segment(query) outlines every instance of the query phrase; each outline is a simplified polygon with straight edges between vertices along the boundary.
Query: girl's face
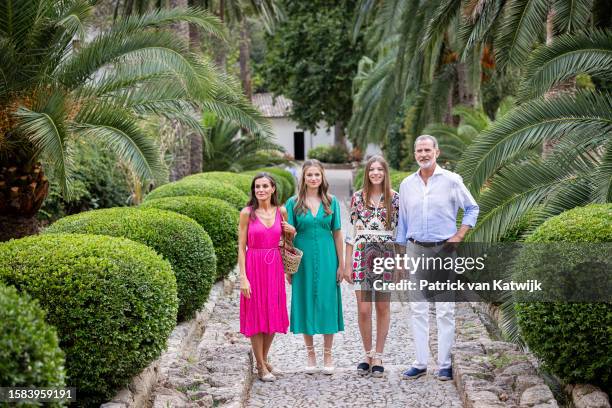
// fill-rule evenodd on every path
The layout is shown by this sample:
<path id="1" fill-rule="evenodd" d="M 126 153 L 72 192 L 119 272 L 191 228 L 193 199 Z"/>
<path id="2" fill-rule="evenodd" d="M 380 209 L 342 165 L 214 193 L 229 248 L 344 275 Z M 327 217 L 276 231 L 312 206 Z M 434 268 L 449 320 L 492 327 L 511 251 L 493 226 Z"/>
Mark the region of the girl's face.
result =
<path id="1" fill-rule="evenodd" d="M 260 201 L 265 201 L 270 199 L 275 190 L 270 181 L 265 177 L 261 177 L 255 181 L 254 189 L 256 198 Z"/>
<path id="2" fill-rule="evenodd" d="M 374 185 L 378 185 L 383 183 L 385 178 L 385 173 L 384 168 L 382 164 L 378 162 L 373 162 L 375 163 L 372 163 L 369 169 L 368 176 L 370 182 Z"/>
<path id="3" fill-rule="evenodd" d="M 322 174 L 320 169 L 316 166 L 310 166 L 305 170 L 304 175 L 305 182 L 308 187 L 314 189 L 318 189 L 322 182 Z"/>

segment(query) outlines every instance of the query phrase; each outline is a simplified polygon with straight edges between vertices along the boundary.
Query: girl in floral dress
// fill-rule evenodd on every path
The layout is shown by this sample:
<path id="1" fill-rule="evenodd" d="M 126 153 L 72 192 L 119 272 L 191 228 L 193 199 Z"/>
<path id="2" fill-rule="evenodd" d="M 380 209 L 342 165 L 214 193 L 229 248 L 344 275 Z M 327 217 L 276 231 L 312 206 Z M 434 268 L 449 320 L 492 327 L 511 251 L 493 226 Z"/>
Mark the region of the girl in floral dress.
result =
<path id="1" fill-rule="evenodd" d="M 345 279 L 354 286 L 358 307 L 358 322 L 366 357 L 356 368 L 360 375 L 384 376 L 384 369 L 381 359 L 390 323 L 390 313 L 389 294 L 373 289 L 373 278 L 379 279 L 379 276 L 374 277 L 371 272 L 372 268 L 367 266 L 369 261 L 365 256 L 366 243 L 393 243 L 395 239 L 395 230 L 398 222 L 399 194 L 391 189 L 391 184 L 387 162 L 382 156 L 373 156 L 365 165 L 363 188 L 353 194 L 351 202 L 349 231 L 346 240 L 346 258 Z M 376 348 L 372 347 L 372 300 L 374 300 L 377 318 L 376 339 Z M 392 282 L 392 275 L 386 271 L 382 276 L 382 282 Z"/>

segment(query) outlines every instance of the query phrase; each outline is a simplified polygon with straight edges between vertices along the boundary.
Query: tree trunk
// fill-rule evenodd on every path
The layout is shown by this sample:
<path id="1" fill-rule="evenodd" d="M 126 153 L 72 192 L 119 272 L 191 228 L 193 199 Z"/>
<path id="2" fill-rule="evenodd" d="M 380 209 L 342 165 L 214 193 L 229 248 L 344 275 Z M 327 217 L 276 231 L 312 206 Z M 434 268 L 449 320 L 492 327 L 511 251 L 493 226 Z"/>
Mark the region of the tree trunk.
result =
<path id="1" fill-rule="evenodd" d="M 212 39 L 212 43 L 216 51 L 215 54 L 215 62 L 218 67 L 224 72 L 226 72 L 227 56 L 227 52 L 226 45 L 221 41 L 216 39 Z M 223 24 L 225 21 L 225 0 L 219 0 L 219 11 L 217 16 Z"/>
<path id="2" fill-rule="evenodd" d="M 203 165 L 203 143 L 202 136 L 196 133 L 190 134 L 190 144 L 191 142 L 190 151 L 190 162 L 191 166 L 190 171 L 191 174 L 201 173 Z"/>
<path id="3" fill-rule="evenodd" d="M 334 144 L 340 146 L 347 148 L 346 147 L 346 139 L 345 134 L 344 123 L 341 121 L 337 121 L 334 126 Z"/>
<path id="4" fill-rule="evenodd" d="M 240 22 L 240 40 L 239 55 L 240 75 L 243 91 L 249 101 L 252 99 L 252 88 L 250 68 L 249 64 L 250 56 L 250 41 L 246 18 L 243 16 Z"/>
<path id="5" fill-rule="evenodd" d="M 34 165 L 22 164 L 15 161 L 14 165 L 0 167 L 0 241 L 5 241 L 12 238 L 17 238 L 38 233 L 39 224 L 36 216 L 48 194 L 49 183 L 43 172 L 42 166 L 38 163 Z M 10 159 L 3 164 L 11 163 Z"/>
<path id="6" fill-rule="evenodd" d="M 457 85 L 458 89 L 459 103 L 471 107 L 475 107 L 475 94 L 472 86 L 469 79 L 469 75 L 468 68 L 464 62 L 459 61 L 456 63 L 457 69 Z"/>
<path id="7" fill-rule="evenodd" d="M 173 158 L 173 163 L 170 172 L 170 181 L 176 181 L 190 174 L 191 174 L 191 141 L 181 124 L 172 119 L 171 124 L 172 131 L 174 134 L 174 143 L 170 151 Z"/>

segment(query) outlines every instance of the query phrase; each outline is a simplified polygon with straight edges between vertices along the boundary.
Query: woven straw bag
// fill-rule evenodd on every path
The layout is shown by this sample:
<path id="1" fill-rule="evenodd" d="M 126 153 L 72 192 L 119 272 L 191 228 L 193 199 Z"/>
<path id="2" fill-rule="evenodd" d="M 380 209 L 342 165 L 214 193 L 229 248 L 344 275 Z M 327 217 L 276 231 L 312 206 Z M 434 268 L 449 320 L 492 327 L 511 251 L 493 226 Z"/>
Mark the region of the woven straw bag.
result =
<path id="1" fill-rule="evenodd" d="M 291 240 L 287 239 L 287 234 L 283 233 L 283 236 L 279 246 L 280 251 L 283 262 L 285 273 L 290 275 L 295 274 L 298 270 L 303 254 L 301 250 L 293 246 Z"/>

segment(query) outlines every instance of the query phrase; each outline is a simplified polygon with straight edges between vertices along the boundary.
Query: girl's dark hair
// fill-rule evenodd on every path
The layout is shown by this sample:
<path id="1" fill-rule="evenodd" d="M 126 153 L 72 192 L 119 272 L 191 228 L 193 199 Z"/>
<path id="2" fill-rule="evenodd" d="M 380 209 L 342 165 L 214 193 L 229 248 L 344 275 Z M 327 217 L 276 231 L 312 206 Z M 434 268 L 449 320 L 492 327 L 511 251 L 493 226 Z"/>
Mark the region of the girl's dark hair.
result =
<path id="1" fill-rule="evenodd" d="M 305 202 L 307 186 L 305 180 L 305 175 L 309 167 L 317 167 L 321 173 L 322 181 L 320 187 L 319 185 L 318 193 L 321 199 L 324 211 L 326 215 L 330 215 L 332 213 L 331 204 L 332 198 L 328 193 L 329 185 L 325 175 L 325 171 L 321 162 L 315 159 L 310 159 L 303 162 L 301 177 L 299 181 L 298 192 L 295 207 L 295 212 L 298 214 L 306 214 L 308 210 Z M 314 214 L 315 218 L 316 214 Z"/>
<path id="2" fill-rule="evenodd" d="M 276 207 L 279 207 L 279 202 L 277 194 L 277 185 L 273 177 L 269 173 L 265 172 L 261 172 L 256 175 L 253 179 L 251 185 L 251 192 L 249 202 L 247 203 L 247 207 L 250 207 L 250 218 L 253 219 L 255 218 L 255 210 L 258 209 L 259 203 L 256 197 L 255 192 L 255 182 L 259 179 L 266 178 L 274 188 L 274 191 L 271 196 L 271 204 Z"/>

